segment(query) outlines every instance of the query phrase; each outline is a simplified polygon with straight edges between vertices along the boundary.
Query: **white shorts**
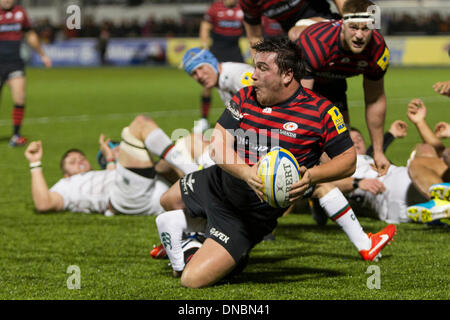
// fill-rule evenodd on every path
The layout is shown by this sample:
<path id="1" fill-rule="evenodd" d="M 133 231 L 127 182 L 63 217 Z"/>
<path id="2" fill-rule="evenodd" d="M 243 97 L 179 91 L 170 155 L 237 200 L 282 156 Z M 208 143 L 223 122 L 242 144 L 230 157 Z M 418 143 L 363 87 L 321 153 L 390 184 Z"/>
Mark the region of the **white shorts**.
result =
<path id="1" fill-rule="evenodd" d="M 363 199 L 361 204 L 363 208 L 370 209 L 372 213 L 367 212 L 370 217 L 376 212 L 377 218 L 388 223 L 398 223 L 409 222 L 409 219 L 407 215 L 407 207 L 411 205 L 426 201 L 426 200 L 414 187 L 408 174 L 408 167 L 398 167 L 391 165 L 387 174 L 379 179 L 385 185 L 386 191 L 377 195 L 373 195 L 372 193 L 358 189 L 349 194 L 350 198 L 354 199 L 359 196 Z"/>
<path id="2" fill-rule="evenodd" d="M 152 179 L 141 176 L 117 164 L 115 181 L 110 193 L 110 201 L 114 209 L 123 214 L 138 215 L 158 215 L 164 212 L 164 210 L 160 204 L 160 198 L 170 187 L 170 183 L 163 178 L 157 175 Z"/>

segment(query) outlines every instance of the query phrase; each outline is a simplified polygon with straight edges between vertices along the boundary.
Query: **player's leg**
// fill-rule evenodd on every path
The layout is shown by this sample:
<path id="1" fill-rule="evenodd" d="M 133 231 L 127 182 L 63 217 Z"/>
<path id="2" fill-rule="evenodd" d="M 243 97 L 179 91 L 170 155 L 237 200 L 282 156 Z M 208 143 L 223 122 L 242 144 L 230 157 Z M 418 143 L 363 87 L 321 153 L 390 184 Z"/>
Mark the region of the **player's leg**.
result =
<path id="1" fill-rule="evenodd" d="M 195 122 L 195 124 L 193 130 L 196 133 L 201 133 L 207 129 L 209 128 L 208 118 L 211 107 L 211 101 L 212 93 L 210 88 L 203 88 L 201 96 L 201 118 Z"/>
<path id="2" fill-rule="evenodd" d="M 7 82 L 11 90 L 11 94 L 14 106 L 12 111 L 13 129 L 13 135 L 10 141 L 10 146 L 20 146 L 26 144 L 26 139 L 22 137 L 20 133 L 24 116 L 25 110 L 26 81 L 23 71 L 17 71 L 11 73 Z"/>
<path id="3" fill-rule="evenodd" d="M 376 259 L 378 255 L 385 245 L 389 243 L 393 237 L 396 229 L 394 225 L 389 225 L 384 229 L 375 235 L 367 234 L 364 231 L 346 198 L 339 189 L 330 183 L 326 183 L 317 185 L 313 194 L 313 198 L 318 198 L 320 205 L 331 219 L 340 226 L 357 249 L 364 260 L 372 260 Z"/>
<path id="4" fill-rule="evenodd" d="M 205 229 L 206 220 L 201 218 L 192 218 L 182 210 L 178 210 L 172 210 L 159 215 L 156 219 L 156 225 L 158 230 L 158 234 L 164 247 L 166 253 L 171 262 L 171 265 L 174 272 L 174 276 L 180 276 L 185 267 L 184 255 L 182 246 L 183 234 L 193 232 L 200 232 L 204 233 Z"/>
<path id="5" fill-rule="evenodd" d="M 449 181 L 450 175 L 449 169 L 443 160 L 438 158 L 424 157 L 416 157 L 409 163 L 408 173 L 414 185 L 419 192 L 428 199 L 430 199 L 429 189 L 432 185 L 441 183 L 445 181 Z"/>
<path id="6" fill-rule="evenodd" d="M 236 267 L 236 263 L 231 254 L 220 244 L 211 238 L 207 238 L 200 249 L 196 252 L 183 271 L 181 279 L 181 285 L 190 288 L 199 288 L 212 285 L 222 279 Z"/>
<path id="7" fill-rule="evenodd" d="M 422 195 L 431 200 L 427 202 L 414 205 L 408 207 L 408 216 L 412 221 L 425 223 L 444 218 L 450 218 L 450 183 L 450 172 L 449 168 L 443 160 L 439 158 L 425 157 L 415 157 L 409 164 L 408 172 L 413 184 Z"/>
<path id="8" fill-rule="evenodd" d="M 142 115 L 138 115 L 129 126 L 129 133 L 144 143 L 146 149 L 153 154 L 165 160 L 175 168 L 179 169 L 184 174 L 198 170 L 198 165 L 194 162 L 186 157 L 177 149 L 172 141 L 156 123 L 156 122 L 149 117 Z"/>
<path id="9" fill-rule="evenodd" d="M 170 189 L 161 196 L 160 202 L 162 206 L 166 211 L 170 211 L 174 210 L 183 209 L 185 208 L 185 205 L 182 199 L 180 184 L 180 180 L 179 180 L 171 186 Z"/>

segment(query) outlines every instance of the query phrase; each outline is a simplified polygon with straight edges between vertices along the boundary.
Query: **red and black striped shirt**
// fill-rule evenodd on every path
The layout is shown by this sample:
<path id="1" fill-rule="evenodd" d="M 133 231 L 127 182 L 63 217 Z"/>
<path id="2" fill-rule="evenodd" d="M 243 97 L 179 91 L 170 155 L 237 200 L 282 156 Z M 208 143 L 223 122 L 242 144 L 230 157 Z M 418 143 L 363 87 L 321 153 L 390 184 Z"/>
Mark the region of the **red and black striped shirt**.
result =
<path id="1" fill-rule="evenodd" d="M 229 8 L 224 5 L 223 1 L 215 1 L 209 8 L 204 17 L 204 20 L 208 21 L 212 26 L 212 32 L 211 36 L 215 41 L 219 38 L 233 38 L 237 39 L 243 35 L 243 28 L 242 23 L 243 17 L 243 13 L 238 3 L 236 6 Z"/>
<path id="2" fill-rule="evenodd" d="M 261 17 L 266 16 L 279 22 L 285 32 L 288 32 L 291 27 L 293 27 L 298 20 L 315 16 L 330 17 L 331 13 L 329 3 L 325 0 L 240 0 L 240 5 L 244 13 L 244 19 L 248 24 L 255 25 L 261 24 Z"/>
<path id="3" fill-rule="evenodd" d="M 243 88 L 237 92 L 227 106 L 218 123 L 235 136 L 235 150 L 248 164 L 253 165 L 273 147 L 278 146 L 288 149 L 296 158 L 300 165 L 310 168 L 319 163 L 320 156 L 324 151 L 332 158 L 342 153 L 353 145 L 342 117 L 338 110 L 331 102 L 308 89 L 300 87 L 290 98 L 279 104 L 268 107 L 264 107 L 258 104 L 253 86 Z"/>
<path id="4" fill-rule="evenodd" d="M 9 10 L 0 9 L 0 63 L 9 62 L 21 61 L 20 52 L 21 42 L 23 39 L 25 32 L 29 31 L 31 27 L 26 11 L 20 5 L 15 5 Z"/>
<path id="5" fill-rule="evenodd" d="M 341 79 L 362 74 L 370 80 L 378 80 L 382 78 L 387 70 L 389 62 L 389 51 L 385 42 L 382 36 L 377 30 L 373 30 L 372 37 L 365 49 L 359 55 L 343 49 L 340 37 L 342 26 L 342 20 L 334 20 L 334 21 L 315 23 L 303 31 L 296 43 L 301 51 L 303 59 L 306 63 L 309 75 L 319 79 Z"/>

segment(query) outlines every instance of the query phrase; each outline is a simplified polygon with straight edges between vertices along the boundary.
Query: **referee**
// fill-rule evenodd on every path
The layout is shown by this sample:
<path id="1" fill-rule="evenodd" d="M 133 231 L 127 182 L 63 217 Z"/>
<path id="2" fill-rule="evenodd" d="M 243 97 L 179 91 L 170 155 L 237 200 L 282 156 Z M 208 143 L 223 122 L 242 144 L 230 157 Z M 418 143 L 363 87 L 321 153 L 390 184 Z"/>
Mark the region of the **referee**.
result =
<path id="1" fill-rule="evenodd" d="M 26 90 L 25 65 L 20 54 L 21 42 L 25 38 L 28 43 L 41 57 L 43 62 L 46 67 L 51 67 L 52 63 L 50 59 L 44 52 L 41 47 L 37 33 L 31 29 L 30 21 L 26 12 L 21 6 L 15 4 L 15 0 L 0 0 L 0 93 L 4 84 L 9 84 L 14 105 L 12 111 L 13 133 L 9 143 L 10 147 L 22 146 L 26 144 L 27 139 L 22 136 L 20 132 L 22 123 L 24 117 Z"/>

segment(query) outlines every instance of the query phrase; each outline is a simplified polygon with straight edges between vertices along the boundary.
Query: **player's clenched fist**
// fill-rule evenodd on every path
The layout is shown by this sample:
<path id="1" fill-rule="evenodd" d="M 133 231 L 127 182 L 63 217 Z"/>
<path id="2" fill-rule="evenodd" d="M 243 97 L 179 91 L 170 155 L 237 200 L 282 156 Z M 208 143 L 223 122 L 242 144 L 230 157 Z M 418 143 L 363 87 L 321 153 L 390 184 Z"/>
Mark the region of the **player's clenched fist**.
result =
<path id="1" fill-rule="evenodd" d="M 40 141 L 32 141 L 28 146 L 24 154 L 25 154 L 25 156 L 29 162 L 36 162 L 41 160 L 43 155 L 42 142 Z"/>

